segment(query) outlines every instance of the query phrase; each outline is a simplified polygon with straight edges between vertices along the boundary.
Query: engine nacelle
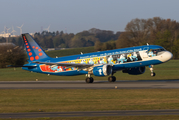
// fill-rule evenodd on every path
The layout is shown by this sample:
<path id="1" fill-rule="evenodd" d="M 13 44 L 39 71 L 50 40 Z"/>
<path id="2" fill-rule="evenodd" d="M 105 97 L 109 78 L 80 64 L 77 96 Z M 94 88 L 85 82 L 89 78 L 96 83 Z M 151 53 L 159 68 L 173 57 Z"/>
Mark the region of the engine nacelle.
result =
<path id="1" fill-rule="evenodd" d="M 127 73 L 132 75 L 136 75 L 143 74 L 145 71 L 145 66 L 141 67 L 130 68 L 122 71 L 124 72 L 122 73 Z"/>
<path id="2" fill-rule="evenodd" d="M 112 74 L 112 66 L 108 65 L 103 65 L 101 66 L 97 66 L 93 68 L 93 74 L 96 76 L 107 76 L 111 74 Z"/>

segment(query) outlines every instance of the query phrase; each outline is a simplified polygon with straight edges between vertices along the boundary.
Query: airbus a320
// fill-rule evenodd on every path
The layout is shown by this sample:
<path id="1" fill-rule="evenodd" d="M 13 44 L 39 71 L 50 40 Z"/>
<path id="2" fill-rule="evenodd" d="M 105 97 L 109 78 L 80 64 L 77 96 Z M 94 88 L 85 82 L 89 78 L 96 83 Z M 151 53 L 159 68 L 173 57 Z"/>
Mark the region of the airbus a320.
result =
<path id="1" fill-rule="evenodd" d="M 113 75 L 118 71 L 123 71 L 123 73 L 127 73 L 133 75 L 137 75 L 142 74 L 145 72 L 146 66 L 149 66 L 151 72 L 151 76 L 155 76 L 155 72 L 153 70 L 153 65 L 155 65 L 163 63 L 168 61 L 173 57 L 172 53 L 166 50 L 162 47 L 157 45 L 148 45 L 133 47 L 103 51 L 84 54 L 80 54 L 76 55 L 54 58 L 49 57 L 43 50 L 35 41 L 32 36 L 28 33 L 24 34 L 22 34 L 22 36 L 26 50 L 29 60 L 28 59 L 28 64 L 23 65 L 22 69 L 34 72 L 47 74 L 50 75 L 69 76 L 80 75 L 85 74 L 86 76 L 86 80 L 85 78 L 86 83 L 93 83 L 94 79 L 91 76 L 91 75 L 104 77 L 102 76 L 109 76 L 108 79 L 109 82 L 115 82 L 117 78 Z"/>

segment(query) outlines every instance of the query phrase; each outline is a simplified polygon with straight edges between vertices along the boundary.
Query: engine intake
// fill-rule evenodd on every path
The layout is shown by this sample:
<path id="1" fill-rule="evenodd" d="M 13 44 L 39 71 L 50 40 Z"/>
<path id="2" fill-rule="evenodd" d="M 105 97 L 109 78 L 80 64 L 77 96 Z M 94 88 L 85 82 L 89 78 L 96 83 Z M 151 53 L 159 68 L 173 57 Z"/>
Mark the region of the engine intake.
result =
<path id="1" fill-rule="evenodd" d="M 139 67 L 131 68 L 123 70 L 123 73 L 127 73 L 132 75 L 136 75 L 143 74 L 145 71 L 145 66 L 141 67 Z"/>
<path id="2" fill-rule="evenodd" d="M 101 66 L 97 66 L 93 68 L 93 74 L 96 76 L 107 76 L 111 74 L 112 72 L 112 66 L 110 65 L 103 65 Z"/>

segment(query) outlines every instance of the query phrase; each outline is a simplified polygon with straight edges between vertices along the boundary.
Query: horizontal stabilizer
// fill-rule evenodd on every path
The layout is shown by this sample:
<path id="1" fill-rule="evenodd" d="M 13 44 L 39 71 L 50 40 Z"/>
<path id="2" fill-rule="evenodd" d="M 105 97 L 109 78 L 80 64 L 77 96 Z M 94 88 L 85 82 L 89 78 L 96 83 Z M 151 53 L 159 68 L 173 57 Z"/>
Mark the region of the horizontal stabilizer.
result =
<path id="1" fill-rule="evenodd" d="M 13 66 L 15 65 L 7 65 L 7 67 L 30 67 L 33 68 L 38 66 L 29 66 L 17 65 Z"/>

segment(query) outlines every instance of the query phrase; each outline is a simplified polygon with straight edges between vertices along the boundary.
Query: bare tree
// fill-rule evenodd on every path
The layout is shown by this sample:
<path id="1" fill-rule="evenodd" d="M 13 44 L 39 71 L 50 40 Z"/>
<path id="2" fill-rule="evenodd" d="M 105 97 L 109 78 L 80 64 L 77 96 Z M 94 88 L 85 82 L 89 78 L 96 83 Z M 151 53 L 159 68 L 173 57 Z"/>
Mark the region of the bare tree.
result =
<path id="1" fill-rule="evenodd" d="M 1 46 L 0 49 L 0 68 L 3 68 L 7 66 L 5 65 L 23 65 L 25 62 L 26 56 L 25 51 L 21 48 L 17 46 L 9 45 L 3 45 L 5 46 Z"/>

